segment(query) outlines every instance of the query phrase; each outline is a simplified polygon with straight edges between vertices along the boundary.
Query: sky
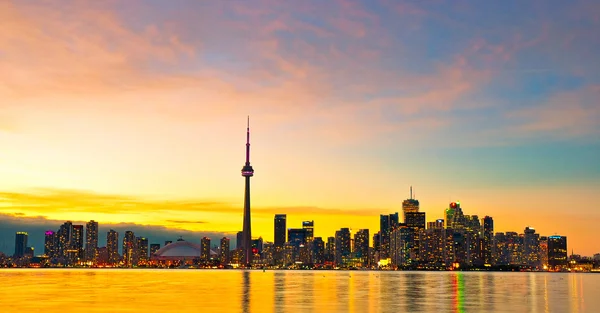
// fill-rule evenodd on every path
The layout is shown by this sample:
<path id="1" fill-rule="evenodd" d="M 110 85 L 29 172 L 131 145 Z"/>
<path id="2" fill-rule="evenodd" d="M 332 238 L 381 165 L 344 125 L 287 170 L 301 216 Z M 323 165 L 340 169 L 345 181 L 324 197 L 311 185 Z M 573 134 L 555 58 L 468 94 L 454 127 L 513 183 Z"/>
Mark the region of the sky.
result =
<path id="1" fill-rule="evenodd" d="M 429 222 L 441 217 L 451 201 L 460 201 L 465 214 L 494 217 L 495 231 L 519 231 L 530 225 L 543 235 L 567 235 L 569 250 L 586 255 L 600 253 L 596 229 L 600 216 L 600 36 L 600 3 L 592 1 L 330 1 L 101 1 L 0 1 L 0 226 L 0 250 L 12 255 L 15 229 L 31 229 L 30 240 L 39 252 L 42 248 L 43 228 L 57 229 L 64 221 L 99 221 L 101 230 L 129 227 L 157 242 L 167 235 L 199 242 L 202 235 L 231 236 L 242 228 L 244 180 L 240 172 L 244 162 L 246 119 L 250 115 L 251 138 L 253 235 L 273 240 L 273 214 L 288 214 L 288 227 L 300 227 L 303 220 L 315 220 L 315 236 L 329 237 L 339 228 L 379 230 L 379 214 L 398 213 L 411 185 Z"/>

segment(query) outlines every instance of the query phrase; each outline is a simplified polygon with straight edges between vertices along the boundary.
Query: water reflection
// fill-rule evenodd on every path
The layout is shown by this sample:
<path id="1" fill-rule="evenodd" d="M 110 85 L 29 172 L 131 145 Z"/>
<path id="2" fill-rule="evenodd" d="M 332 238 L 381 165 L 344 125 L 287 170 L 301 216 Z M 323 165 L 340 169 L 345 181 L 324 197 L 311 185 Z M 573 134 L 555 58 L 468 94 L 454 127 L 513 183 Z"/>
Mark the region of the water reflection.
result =
<path id="1" fill-rule="evenodd" d="M 246 313 L 250 312 L 250 305 L 251 287 L 250 272 L 248 271 L 243 271 L 242 274 L 243 281 L 242 286 L 242 293 L 241 302 L 242 312 Z"/>

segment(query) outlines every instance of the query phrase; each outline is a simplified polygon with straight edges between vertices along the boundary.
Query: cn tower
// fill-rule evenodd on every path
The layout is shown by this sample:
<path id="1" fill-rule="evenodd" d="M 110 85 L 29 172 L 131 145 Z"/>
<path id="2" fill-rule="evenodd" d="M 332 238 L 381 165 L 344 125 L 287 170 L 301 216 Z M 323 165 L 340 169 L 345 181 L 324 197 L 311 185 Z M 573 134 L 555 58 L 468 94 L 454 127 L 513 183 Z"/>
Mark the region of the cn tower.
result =
<path id="1" fill-rule="evenodd" d="M 244 208 L 244 218 L 243 222 L 242 243 L 242 247 L 244 255 L 244 265 L 250 267 L 252 263 L 251 234 L 251 222 L 250 199 L 250 179 L 253 175 L 254 171 L 250 163 L 250 139 L 249 120 L 248 116 L 247 129 L 246 158 L 245 164 L 241 171 L 244 178 L 245 176 L 245 185 Z"/>

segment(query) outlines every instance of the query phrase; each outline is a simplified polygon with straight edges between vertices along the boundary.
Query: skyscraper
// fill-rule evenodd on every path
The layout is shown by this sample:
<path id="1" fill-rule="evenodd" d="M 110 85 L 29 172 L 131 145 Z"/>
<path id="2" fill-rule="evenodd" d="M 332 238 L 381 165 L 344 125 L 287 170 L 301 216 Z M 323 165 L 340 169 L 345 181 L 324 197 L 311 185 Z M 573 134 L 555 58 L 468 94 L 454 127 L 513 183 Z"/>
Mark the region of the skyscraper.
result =
<path id="1" fill-rule="evenodd" d="M 425 212 L 405 212 L 405 222 L 406 226 L 415 229 L 425 229 L 425 224 L 426 216 Z"/>
<path id="2" fill-rule="evenodd" d="M 58 239 L 58 255 L 62 261 L 67 261 L 69 256 L 69 252 L 73 227 L 72 222 L 68 221 L 61 225 L 57 233 Z"/>
<path id="3" fill-rule="evenodd" d="M 380 241 L 379 245 L 380 249 L 380 258 L 387 258 L 389 255 L 390 232 L 399 226 L 399 216 L 397 212 L 396 213 L 387 215 L 380 215 Z"/>
<path id="4" fill-rule="evenodd" d="M 150 259 L 152 259 L 152 255 L 154 255 L 159 249 L 160 251 L 160 244 L 156 243 L 152 243 L 154 244 L 150 244 Z"/>
<path id="5" fill-rule="evenodd" d="M 297 248 L 301 245 L 305 244 L 307 241 L 307 230 L 303 228 L 292 228 L 288 229 L 288 240 L 290 244 Z"/>
<path id="6" fill-rule="evenodd" d="M 250 163 L 250 140 L 249 121 L 248 117 L 247 132 L 246 155 L 246 161 L 244 166 L 242 169 L 242 175 L 245 179 L 244 213 L 243 228 L 242 244 L 242 248 L 244 251 L 244 257 L 242 263 L 248 266 L 252 264 L 251 238 L 252 240 L 251 231 L 251 220 L 250 197 L 250 179 L 253 175 L 254 171 Z"/>
<path id="7" fill-rule="evenodd" d="M 200 259 L 204 261 L 208 261 L 210 258 L 210 242 L 211 242 L 210 238 L 206 237 L 203 237 L 201 240 L 201 248 Z"/>
<path id="8" fill-rule="evenodd" d="M 540 267 L 539 252 L 539 234 L 536 233 L 534 228 L 530 227 L 526 227 L 524 231 L 523 246 L 523 263 L 529 266 L 536 267 Z"/>
<path id="9" fill-rule="evenodd" d="M 95 261 L 98 245 L 98 222 L 91 220 L 86 225 L 86 238 L 85 257 L 86 261 L 91 262 Z"/>
<path id="10" fill-rule="evenodd" d="M 302 224 L 302 228 L 306 230 L 306 241 L 312 241 L 314 237 L 314 221 L 303 221 Z"/>
<path id="11" fill-rule="evenodd" d="M 14 257 L 16 258 L 20 258 L 24 256 L 25 256 L 27 245 L 28 237 L 28 233 L 26 232 L 17 232 L 15 238 L 15 250 Z"/>
<path id="12" fill-rule="evenodd" d="M 242 231 L 238 231 L 236 235 L 236 250 L 242 249 L 243 245 L 243 233 Z"/>
<path id="13" fill-rule="evenodd" d="M 52 231 L 53 230 L 49 230 L 45 232 L 44 254 L 50 258 L 52 258 L 56 257 L 57 251 L 57 239 L 56 232 Z"/>
<path id="14" fill-rule="evenodd" d="M 482 221 L 483 235 L 481 242 L 481 247 L 482 259 L 485 264 L 492 264 L 493 261 L 492 256 L 492 252 L 494 233 L 494 225 L 492 217 L 488 216 L 485 216 Z"/>
<path id="15" fill-rule="evenodd" d="M 351 236 L 349 228 L 342 228 L 335 233 L 335 258 L 337 266 L 343 265 L 346 258 L 350 256 L 351 250 Z"/>
<path id="16" fill-rule="evenodd" d="M 403 210 L 404 224 L 405 222 L 406 224 L 407 220 L 406 214 L 409 213 L 414 213 L 419 212 L 419 201 L 413 198 L 412 185 L 410 188 L 410 199 L 407 199 L 403 201 L 402 206 Z"/>
<path id="17" fill-rule="evenodd" d="M 137 263 L 140 264 L 144 264 L 148 262 L 148 255 L 149 243 L 147 238 L 143 237 L 138 237 L 136 238 L 137 246 Z"/>
<path id="18" fill-rule="evenodd" d="M 553 269 L 558 269 L 561 267 L 566 266 L 568 261 L 567 256 L 567 236 L 561 236 L 555 235 L 553 236 L 548 236 L 548 266 Z"/>
<path id="19" fill-rule="evenodd" d="M 137 250 L 137 241 L 134 232 L 130 231 L 126 231 L 123 239 L 122 254 L 124 262 L 127 266 L 131 266 L 137 262 L 137 256 L 136 258 Z"/>
<path id="20" fill-rule="evenodd" d="M 286 241 L 286 214 L 276 214 L 274 220 L 274 244 L 276 248 L 280 248 L 283 247 Z"/>
<path id="21" fill-rule="evenodd" d="M 220 260 L 221 264 L 228 264 L 230 261 L 230 239 L 225 237 L 223 237 L 220 242 Z"/>
<path id="22" fill-rule="evenodd" d="M 366 267 L 369 256 L 369 243 L 370 237 L 368 229 L 360 229 L 355 233 L 354 238 L 354 248 L 353 250 L 356 258 L 362 259 L 362 265 Z"/>
<path id="23" fill-rule="evenodd" d="M 84 232 L 83 225 L 72 225 L 72 232 L 70 244 L 70 250 L 69 250 L 72 263 L 76 263 L 84 260 L 84 244 L 83 246 Z"/>
<path id="24" fill-rule="evenodd" d="M 107 234 L 107 245 L 108 263 L 111 264 L 116 264 L 119 262 L 120 256 L 118 250 L 118 236 L 119 238 L 118 232 L 115 231 L 111 229 Z"/>

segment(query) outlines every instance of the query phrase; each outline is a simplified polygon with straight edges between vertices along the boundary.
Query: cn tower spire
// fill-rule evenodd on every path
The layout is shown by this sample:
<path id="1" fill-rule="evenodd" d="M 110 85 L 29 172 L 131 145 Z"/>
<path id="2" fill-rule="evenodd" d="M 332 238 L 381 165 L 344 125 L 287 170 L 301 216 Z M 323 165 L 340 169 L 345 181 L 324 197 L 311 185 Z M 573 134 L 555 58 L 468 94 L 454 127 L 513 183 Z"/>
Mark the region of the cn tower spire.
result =
<path id="1" fill-rule="evenodd" d="M 251 267 L 253 254 L 251 244 L 252 237 L 251 232 L 251 221 L 250 198 L 250 179 L 253 175 L 254 171 L 250 163 L 250 139 L 249 118 L 248 116 L 247 125 L 246 159 L 245 164 L 242 169 L 242 175 L 245 179 L 244 209 L 242 238 L 242 246 L 244 258 L 243 261 L 245 267 Z"/>

